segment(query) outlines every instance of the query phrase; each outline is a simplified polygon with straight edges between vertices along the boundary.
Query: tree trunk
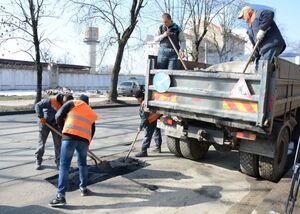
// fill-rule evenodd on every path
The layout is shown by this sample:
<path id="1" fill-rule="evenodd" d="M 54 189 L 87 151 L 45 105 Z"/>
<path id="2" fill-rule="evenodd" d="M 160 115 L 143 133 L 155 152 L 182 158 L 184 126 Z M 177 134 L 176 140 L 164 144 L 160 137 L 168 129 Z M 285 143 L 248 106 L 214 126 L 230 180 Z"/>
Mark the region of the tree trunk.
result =
<path id="1" fill-rule="evenodd" d="M 116 102 L 118 97 L 117 90 L 118 78 L 121 67 L 121 64 L 125 47 L 126 43 L 127 42 L 121 41 L 119 41 L 118 44 L 118 48 L 116 57 L 112 72 L 111 81 L 111 87 L 109 95 L 109 101 L 112 102 Z"/>

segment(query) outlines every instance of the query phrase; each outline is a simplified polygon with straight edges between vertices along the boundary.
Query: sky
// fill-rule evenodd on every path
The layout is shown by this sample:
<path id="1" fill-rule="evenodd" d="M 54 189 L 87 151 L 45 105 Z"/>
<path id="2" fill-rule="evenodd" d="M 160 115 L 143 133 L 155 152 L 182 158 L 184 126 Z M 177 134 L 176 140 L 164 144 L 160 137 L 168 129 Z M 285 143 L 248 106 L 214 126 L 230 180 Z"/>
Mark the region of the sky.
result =
<path id="1" fill-rule="evenodd" d="M 60 18 L 55 18 L 45 19 L 42 25 L 45 30 L 47 36 L 51 39 L 52 43 L 50 51 L 53 56 L 62 60 L 66 59 L 73 64 L 88 65 L 88 46 L 83 42 L 84 38 L 84 29 L 82 25 L 81 26 L 70 21 L 70 14 L 66 13 Z M 273 8 L 275 12 L 275 20 L 282 32 L 288 44 L 293 42 L 300 44 L 300 25 L 298 22 L 299 18 L 298 16 L 300 5 L 300 0 L 250 0 L 249 3 L 263 5 Z M 147 17 L 139 22 L 139 26 L 133 36 L 145 39 L 147 35 L 154 35 L 160 23 L 154 20 L 159 20 L 160 9 L 156 8 L 151 8 L 151 10 L 144 11 L 144 13 Z M 126 63 L 123 63 L 123 72 L 144 73 L 144 68 L 145 56 L 143 47 L 135 50 L 131 49 L 126 51 L 124 56 Z M 31 60 L 31 58 L 25 54 L 17 51 L 21 48 L 14 40 L 0 47 L 0 58 L 6 58 L 24 60 Z M 113 63 L 115 55 L 115 48 L 111 51 L 107 51 L 102 65 L 109 65 Z M 98 25 L 100 38 L 106 33 L 104 27 Z M 141 42 L 136 39 L 129 39 L 129 45 L 131 46 Z"/>

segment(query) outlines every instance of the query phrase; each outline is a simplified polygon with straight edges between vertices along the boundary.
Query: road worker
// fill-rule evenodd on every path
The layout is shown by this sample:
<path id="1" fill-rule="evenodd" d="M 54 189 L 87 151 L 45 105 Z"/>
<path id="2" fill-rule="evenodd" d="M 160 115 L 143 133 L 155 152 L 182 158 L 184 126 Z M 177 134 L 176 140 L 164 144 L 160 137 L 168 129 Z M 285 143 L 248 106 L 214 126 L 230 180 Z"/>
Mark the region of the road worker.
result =
<path id="1" fill-rule="evenodd" d="M 61 206 L 66 204 L 65 194 L 67 190 L 68 184 L 69 171 L 72 158 L 75 150 L 76 150 L 77 154 L 77 163 L 79 170 L 80 179 L 80 183 L 79 187 L 81 192 L 81 196 L 85 196 L 88 195 L 87 182 L 88 177 L 87 158 L 87 154 L 90 142 L 95 132 L 95 122 L 97 118 L 97 114 L 93 111 L 89 105 L 89 98 L 85 95 L 81 95 L 78 100 L 72 100 L 65 103 L 55 116 L 58 125 L 62 130 L 63 135 L 62 140 L 60 159 L 60 166 L 58 182 L 58 189 L 56 197 L 51 201 L 49 205 L 54 207 L 57 206 Z"/>
<path id="2" fill-rule="evenodd" d="M 177 69 L 178 61 L 178 57 L 176 52 L 169 39 L 170 38 L 173 42 L 181 57 L 182 58 L 184 58 L 184 52 L 186 48 L 186 42 L 184 34 L 182 30 L 177 24 L 173 22 L 170 14 L 166 13 L 164 13 L 161 18 L 162 18 L 162 23 L 163 23 L 159 28 L 157 35 L 155 38 L 155 42 L 159 42 L 160 44 L 157 61 L 157 67 L 160 69 Z"/>
<path id="3" fill-rule="evenodd" d="M 48 98 L 42 100 L 35 105 L 35 110 L 39 119 L 39 138 L 37 148 L 35 154 L 36 160 L 36 164 L 35 169 L 37 170 L 41 170 L 42 168 L 41 164 L 42 164 L 44 152 L 45 150 L 45 144 L 47 140 L 50 131 L 51 131 L 53 139 L 54 144 L 55 158 L 55 162 L 58 170 L 59 166 L 60 150 L 61 138 L 61 137 L 47 127 L 46 124 L 47 123 L 57 129 L 57 125 L 55 121 L 55 115 L 56 113 L 65 102 L 72 98 L 74 98 L 70 95 L 57 94 L 56 96 L 51 96 Z"/>
<path id="4" fill-rule="evenodd" d="M 254 47 L 258 40 L 262 40 L 261 41 L 255 54 L 255 61 L 262 60 L 266 60 L 273 61 L 274 57 L 276 57 L 282 53 L 286 49 L 286 44 L 274 20 L 274 12 L 270 10 L 255 10 L 249 6 L 245 6 L 240 12 L 238 18 L 244 20 L 248 24 L 248 28 L 247 33 L 252 44 Z"/>
<path id="5" fill-rule="evenodd" d="M 141 121 L 138 131 L 139 132 L 144 129 L 145 135 L 142 144 L 141 152 L 140 152 L 135 156 L 138 157 L 147 157 L 148 155 L 147 150 L 150 146 L 151 141 L 153 134 L 154 136 L 154 141 L 155 139 L 156 148 L 152 151 L 157 153 L 161 153 L 161 145 L 162 143 L 161 132 L 159 128 L 157 128 L 157 119 L 159 119 L 160 115 L 155 113 L 150 112 L 145 112 L 144 109 L 144 94 L 142 91 L 138 91 L 134 94 L 136 98 L 140 104 L 140 108 L 139 110 Z"/>

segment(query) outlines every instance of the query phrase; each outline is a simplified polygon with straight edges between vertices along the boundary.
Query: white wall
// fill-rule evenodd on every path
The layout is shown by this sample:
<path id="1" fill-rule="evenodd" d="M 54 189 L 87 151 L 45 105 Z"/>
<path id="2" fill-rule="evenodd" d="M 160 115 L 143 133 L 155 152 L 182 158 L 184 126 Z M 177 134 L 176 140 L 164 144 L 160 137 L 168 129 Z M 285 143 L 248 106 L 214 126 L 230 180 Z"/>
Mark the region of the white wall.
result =
<path id="1" fill-rule="evenodd" d="M 36 86 L 36 81 L 37 77 L 36 74 L 37 73 L 32 70 L 27 70 L 5 69 L 1 68 L 0 71 L 0 90 L 35 90 Z M 48 71 L 44 71 L 43 74 L 43 88 L 48 88 L 49 86 L 49 75 Z"/>
<path id="2" fill-rule="evenodd" d="M 111 78 L 111 74 L 87 74 L 65 73 L 59 73 L 58 82 L 58 86 L 65 87 L 69 88 L 73 90 L 108 90 L 110 86 Z M 0 68 L 0 90 L 36 90 L 36 72 L 32 70 L 24 70 L 8 69 Z M 43 89 L 48 89 L 50 84 L 49 83 L 49 71 L 43 71 Z M 131 76 L 123 75 L 119 75 L 119 82 L 127 80 Z"/>

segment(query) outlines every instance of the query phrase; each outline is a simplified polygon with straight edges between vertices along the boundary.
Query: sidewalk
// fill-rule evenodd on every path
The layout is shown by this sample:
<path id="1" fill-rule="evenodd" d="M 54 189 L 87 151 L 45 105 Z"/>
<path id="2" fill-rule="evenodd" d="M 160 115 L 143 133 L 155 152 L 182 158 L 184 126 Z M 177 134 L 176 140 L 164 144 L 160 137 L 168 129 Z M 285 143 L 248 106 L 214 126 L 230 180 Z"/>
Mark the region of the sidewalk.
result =
<path id="1" fill-rule="evenodd" d="M 0 103 L 0 112 L 4 112 L 23 111 L 32 111 L 34 108 L 34 99 L 17 99 L 15 100 L 1 100 Z M 117 104 L 110 104 L 109 105 L 107 96 L 103 95 L 99 95 L 99 97 L 91 97 L 90 100 L 90 105 L 93 107 L 107 106 L 114 105 L 112 106 L 119 105 L 124 105 L 137 104 L 136 98 L 132 97 L 117 97 L 120 102 L 120 104 L 116 103 Z"/>

